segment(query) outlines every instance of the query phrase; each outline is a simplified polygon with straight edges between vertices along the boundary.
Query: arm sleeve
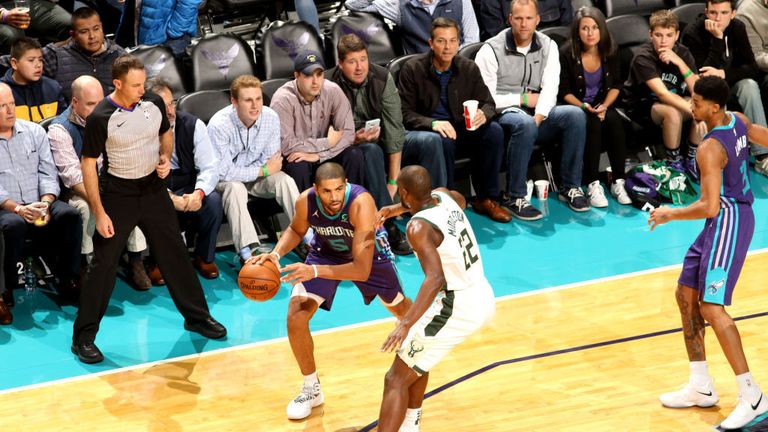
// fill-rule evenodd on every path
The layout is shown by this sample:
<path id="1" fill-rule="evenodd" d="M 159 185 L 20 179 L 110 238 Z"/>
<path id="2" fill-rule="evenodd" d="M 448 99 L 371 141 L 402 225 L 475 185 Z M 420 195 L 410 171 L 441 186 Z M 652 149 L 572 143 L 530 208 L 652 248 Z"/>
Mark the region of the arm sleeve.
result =
<path id="1" fill-rule="evenodd" d="M 744 79 L 757 79 L 759 72 L 755 57 L 752 51 L 746 31 L 745 26 L 741 25 L 741 22 L 737 22 L 733 24 L 734 30 L 731 36 L 733 40 L 729 40 L 729 46 L 734 47 L 734 52 L 731 54 L 735 57 L 731 66 L 726 72 L 726 79 L 730 86 Z"/>
<path id="2" fill-rule="evenodd" d="M 57 168 L 64 187 L 71 188 L 75 185 L 83 182 L 80 161 L 76 153 L 72 143 L 72 139 L 68 132 L 61 125 L 56 124 L 49 126 L 48 133 L 48 137 L 51 148 L 52 157 Z"/>
<path id="3" fill-rule="evenodd" d="M 405 128 L 409 130 L 431 130 L 431 123 L 433 119 L 416 111 L 418 92 L 417 90 L 419 85 L 415 76 L 413 63 L 410 61 L 405 63 L 400 71 L 399 80 L 399 87 L 402 105 L 403 121 Z"/>
<path id="4" fill-rule="evenodd" d="M 504 13 L 503 3 L 505 2 L 510 3 L 506 0 L 484 0 L 480 2 L 480 20 L 486 33 L 491 37 L 496 35 L 507 27 L 507 14 Z"/>
<path id="5" fill-rule="evenodd" d="M 48 138 L 43 127 L 37 126 L 32 130 L 39 157 L 38 174 L 39 178 L 38 182 L 39 194 L 41 196 L 47 194 L 58 196 L 60 192 L 60 188 L 58 180 L 58 172 L 54 163 Z"/>
<path id="6" fill-rule="evenodd" d="M 83 157 L 97 158 L 102 155 L 105 151 L 107 136 L 107 126 L 108 118 L 95 112 L 87 118 L 84 134 L 84 139 L 82 155 Z M 99 109 L 98 105 L 96 109 L 97 111 Z"/>
<path id="7" fill-rule="evenodd" d="M 381 128 L 381 141 L 383 145 L 385 153 L 390 154 L 402 151 L 405 138 L 405 133 L 403 123 L 401 101 L 396 85 L 391 75 L 387 73 L 387 82 L 384 89 L 382 97 Z"/>
<path id="8" fill-rule="evenodd" d="M 205 125 L 202 121 L 198 119 L 195 124 L 195 131 L 193 139 L 194 145 L 194 156 L 195 166 L 198 172 L 195 188 L 200 189 L 207 195 L 213 191 L 218 181 L 217 164 L 217 160 Z"/>
<path id="9" fill-rule="evenodd" d="M 383 17 L 391 20 L 400 25 L 400 14 L 398 0 L 347 0 L 344 5 L 351 10 L 377 13 Z"/>
<path id="10" fill-rule="evenodd" d="M 560 73 L 559 51 L 555 42 L 550 40 L 550 47 L 543 73 L 541 85 L 542 89 L 535 108 L 535 114 L 540 114 L 546 118 L 556 103 L 559 85 Z"/>
<path id="11" fill-rule="evenodd" d="M 462 16 L 462 47 L 480 41 L 480 33 L 477 20 L 471 0 L 463 0 L 462 5 L 463 9 Z"/>
<path id="12" fill-rule="evenodd" d="M 747 37 L 757 64 L 759 69 L 765 72 L 768 72 L 768 51 L 763 48 L 768 45 L 768 41 L 764 41 L 759 31 L 757 31 L 750 19 L 743 15 L 739 15 L 736 17 L 745 24 Z"/>

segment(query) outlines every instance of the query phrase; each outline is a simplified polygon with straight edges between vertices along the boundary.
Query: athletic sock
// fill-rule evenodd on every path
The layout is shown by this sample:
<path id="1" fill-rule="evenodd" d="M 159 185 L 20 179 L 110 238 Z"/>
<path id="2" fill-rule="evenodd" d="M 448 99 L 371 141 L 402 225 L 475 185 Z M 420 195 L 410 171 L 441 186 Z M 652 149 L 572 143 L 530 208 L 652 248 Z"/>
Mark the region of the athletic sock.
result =
<path id="1" fill-rule="evenodd" d="M 403 424 L 412 425 L 417 425 L 420 420 L 421 416 L 422 408 L 408 408 L 405 415 Z"/>
<path id="2" fill-rule="evenodd" d="M 708 366 L 706 361 L 693 361 L 689 363 L 690 369 L 690 383 L 697 387 L 702 386 L 706 384 L 711 381 L 711 379 L 708 370 Z"/>
<path id="3" fill-rule="evenodd" d="M 670 149 L 666 148 L 667 157 L 668 159 L 673 160 L 678 160 L 680 157 L 680 152 L 679 148 L 675 149 Z"/>
<path id="4" fill-rule="evenodd" d="M 245 260 L 249 259 L 252 255 L 252 251 L 250 247 L 251 246 L 245 246 L 239 251 L 239 255 Z"/>
<path id="5" fill-rule="evenodd" d="M 761 391 L 759 386 L 754 380 L 750 372 L 746 372 L 746 373 L 736 376 L 739 392 L 748 402 L 752 403 L 757 400 Z"/>
<path id="6" fill-rule="evenodd" d="M 690 159 L 694 159 L 696 156 L 698 145 L 691 142 L 689 142 L 688 145 L 688 152 L 687 157 Z"/>
<path id="7" fill-rule="evenodd" d="M 314 384 L 319 382 L 318 376 L 316 371 L 308 375 L 304 375 L 304 385 L 307 386 L 313 386 Z"/>

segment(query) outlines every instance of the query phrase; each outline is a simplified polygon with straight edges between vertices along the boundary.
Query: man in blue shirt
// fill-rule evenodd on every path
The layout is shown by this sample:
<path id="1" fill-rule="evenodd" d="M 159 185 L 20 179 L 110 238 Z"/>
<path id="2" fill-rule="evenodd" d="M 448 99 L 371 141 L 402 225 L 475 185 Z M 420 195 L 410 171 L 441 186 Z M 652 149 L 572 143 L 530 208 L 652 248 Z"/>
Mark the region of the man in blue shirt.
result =
<path id="1" fill-rule="evenodd" d="M 209 122 L 208 129 L 219 163 L 219 182 L 215 189 L 222 194 L 224 210 L 232 230 L 232 238 L 242 262 L 251 257 L 253 250 L 261 243 L 247 208 L 248 195 L 263 198 L 275 198 L 289 219 L 293 219 L 295 202 L 299 195 L 299 191 L 293 178 L 282 171 L 280 119 L 275 111 L 264 106 L 260 79 L 250 75 L 243 75 L 233 81 L 230 88 L 232 104 L 216 113 Z"/>
<path id="2" fill-rule="evenodd" d="M 3 265 L 5 269 L 15 268 L 16 263 L 21 260 L 25 239 L 30 238 L 34 247 L 38 247 L 53 266 L 54 273 L 59 279 L 59 293 L 69 300 L 76 300 L 79 293 L 80 244 L 82 237 L 82 222 L 79 214 L 74 208 L 56 199 L 60 191 L 57 170 L 54 164 L 46 134 L 43 128 L 34 123 L 16 119 L 13 93 L 8 85 L 0 83 L 0 174 L 0 224 L 6 247 Z M 17 284 L 16 272 L 8 271 L 4 273 L 6 289 L 1 298 L 8 307 L 14 303 L 11 291 Z"/>

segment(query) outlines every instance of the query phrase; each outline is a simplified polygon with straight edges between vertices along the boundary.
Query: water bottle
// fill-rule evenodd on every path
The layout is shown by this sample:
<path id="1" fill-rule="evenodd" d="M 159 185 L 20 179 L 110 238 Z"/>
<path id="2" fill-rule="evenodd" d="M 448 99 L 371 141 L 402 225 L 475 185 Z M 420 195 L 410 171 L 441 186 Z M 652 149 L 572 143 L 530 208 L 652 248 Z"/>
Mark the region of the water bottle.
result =
<path id="1" fill-rule="evenodd" d="M 37 282 L 37 277 L 32 267 L 33 259 L 32 257 L 28 257 L 26 261 L 24 272 L 24 283 L 25 289 L 27 294 L 31 294 L 35 290 Z"/>

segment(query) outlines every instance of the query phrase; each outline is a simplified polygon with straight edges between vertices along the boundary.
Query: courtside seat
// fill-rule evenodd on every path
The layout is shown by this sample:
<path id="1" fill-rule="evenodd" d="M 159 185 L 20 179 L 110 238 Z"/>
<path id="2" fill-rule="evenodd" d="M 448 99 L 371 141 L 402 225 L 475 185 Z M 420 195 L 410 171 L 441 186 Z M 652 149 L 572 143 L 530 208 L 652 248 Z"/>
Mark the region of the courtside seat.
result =
<path id="1" fill-rule="evenodd" d="M 348 34 L 355 34 L 366 43 L 369 61 L 384 66 L 392 59 L 397 57 L 400 53 L 394 43 L 395 38 L 389 28 L 381 17 L 371 13 L 352 11 L 347 14 L 335 17 L 330 27 L 330 43 L 328 49 L 328 57 L 335 65 L 338 61 L 337 46 L 339 39 Z M 328 64 L 329 69 L 332 64 Z"/>
<path id="2" fill-rule="evenodd" d="M 258 62 L 263 69 L 263 76 L 265 80 L 276 78 L 293 78 L 294 66 L 294 60 L 299 53 L 310 50 L 318 52 L 322 57 L 323 53 L 323 45 L 315 30 L 310 24 L 303 22 L 284 22 L 278 21 L 271 24 L 263 35 L 263 58 Z M 333 65 L 326 64 L 327 68 Z"/>
<path id="3" fill-rule="evenodd" d="M 218 111 L 231 104 L 230 94 L 228 90 L 203 90 L 184 95 L 178 100 L 177 107 L 178 110 L 194 115 L 207 124 L 213 115 Z"/>
<path id="4" fill-rule="evenodd" d="M 187 92 L 187 88 L 185 79 L 182 74 L 182 69 L 178 61 L 174 56 L 170 48 L 163 46 L 155 45 L 151 46 L 145 45 L 140 45 L 127 51 L 144 62 L 147 79 L 159 77 L 165 80 L 170 84 L 174 98 L 179 98 Z"/>
<path id="5" fill-rule="evenodd" d="M 252 50 L 244 40 L 237 36 L 229 34 L 215 34 L 201 38 L 191 52 L 193 91 L 208 90 L 224 90 L 228 89 L 232 80 L 241 75 L 247 74 L 256 75 L 256 70 Z"/>
<path id="6" fill-rule="evenodd" d="M 486 42 L 477 42 L 465 46 L 459 49 L 457 55 L 473 60 L 476 58 L 477 53 L 480 49 Z"/>
<path id="7" fill-rule="evenodd" d="M 412 58 L 419 54 L 409 54 L 398 57 L 394 58 L 388 62 L 386 66 L 393 78 L 396 83 L 398 82 L 399 74 L 400 70 L 405 63 Z"/>
<path id="8" fill-rule="evenodd" d="M 283 85 L 287 82 L 293 80 L 288 78 L 274 78 L 276 79 L 267 80 L 262 82 L 262 90 L 263 102 L 265 106 L 269 106 L 272 98 L 275 92 Z"/>
<path id="9" fill-rule="evenodd" d="M 598 0 L 595 5 L 604 12 L 607 18 L 628 14 L 633 14 L 647 17 L 656 10 L 667 9 L 674 6 L 674 2 L 671 0 L 668 2 L 664 0 Z"/>
<path id="10" fill-rule="evenodd" d="M 681 36 L 688 24 L 695 23 L 699 15 L 704 13 L 706 5 L 705 3 L 688 3 L 676 7 L 670 10 L 678 17 L 679 23 L 679 29 Z"/>
<path id="11" fill-rule="evenodd" d="M 541 32 L 549 37 L 554 40 L 558 47 L 562 47 L 564 43 L 570 39 L 571 34 L 571 28 L 568 26 L 556 26 L 542 29 Z"/>

